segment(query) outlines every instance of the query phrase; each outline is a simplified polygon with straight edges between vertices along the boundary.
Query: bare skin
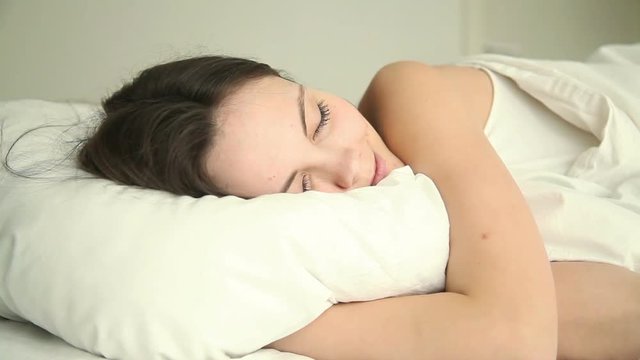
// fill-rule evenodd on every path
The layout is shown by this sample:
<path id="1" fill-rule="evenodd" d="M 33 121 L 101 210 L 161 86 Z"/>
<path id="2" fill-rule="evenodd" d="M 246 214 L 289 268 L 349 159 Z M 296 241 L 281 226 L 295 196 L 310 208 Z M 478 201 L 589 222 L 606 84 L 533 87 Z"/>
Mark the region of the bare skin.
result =
<path id="1" fill-rule="evenodd" d="M 393 84 L 395 96 L 389 104 L 406 124 L 399 124 L 398 130 L 424 134 L 424 142 L 405 142 L 394 150 L 402 150 L 403 145 L 420 149 L 404 148 L 401 162 L 357 109 L 337 97 L 276 78 L 267 78 L 247 84 L 228 99 L 219 112 L 220 135 L 207 159 L 207 168 L 213 180 L 229 193 L 250 197 L 271 192 L 342 191 L 375 183 L 380 171 L 406 163 L 419 172 L 427 173 L 436 183 L 447 207 L 450 223 L 450 253 L 446 279 L 448 292 L 391 298 L 374 301 L 333 306 L 306 327 L 270 345 L 276 349 L 298 353 L 317 359 L 457 359 L 472 356 L 476 359 L 555 359 L 557 350 L 557 321 L 555 291 L 550 265 L 534 220 L 519 189 L 480 128 L 469 123 L 465 113 L 469 109 L 458 105 L 458 100 L 441 91 L 442 79 L 431 83 L 433 72 L 423 77 L 404 77 L 403 81 L 429 82 L 430 90 L 420 93 L 409 91 L 413 85 Z M 433 96 L 448 106 L 413 122 L 410 112 L 417 108 L 403 106 L 402 101 L 419 104 L 421 100 L 410 98 L 424 95 Z M 460 339 L 465 339 L 465 346 L 459 346 Z"/>
<path id="2" fill-rule="evenodd" d="M 636 360 L 640 358 L 640 274 L 613 265 L 589 262 L 553 262 L 552 267 L 558 304 L 559 328 L 559 351 L 558 358 L 566 360 L 576 359 L 587 360 L 592 359 L 596 360 L 605 359 Z"/>
<path id="3" fill-rule="evenodd" d="M 640 275 L 620 267 L 606 264 L 590 262 L 555 262 L 551 264 L 556 290 L 556 296 L 558 304 L 559 338 L 557 360 L 636 360 L 640 358 L 640 296 Z M 394 307 L 381 304 L 387 301 L 402 300 L 402 298 L 393 298 L 364 303 L 341 304 L 333 306 L 312 323 L 297 333 L 273 344 L 272 347 L 303 353 L 310 350 L 304 344 L 306 337 L 314 338 L 313 344 L 317 348 L 330 347 L 340 341 L 340 336 L 332 336 L 338 328 L 355 334 L 370 325 L 377 329 L 385 317 L 376 317 L 369 323 L 358 319 L 361 314 L 367 314 L 367 306 L 373 309 L 390 309 Z M 393 348 L 397 340 L 393 336 L 382 339 L 384 346 Z M 358 339 L 343 340 L 367 345 L 363 336 L 354 336 Z M 411 307 L 405 307 L 404 311 L 409 314 Z M 316 353 L 323 353 L 321 348 Z M 360 305 L 365 309 L 357 309 Z"/>
<path id="4" fill-rule="evenodd" d="M 553 262 L 552 267 L 557 297 L 559 329 L 558 359 L 572 360 L 605 359 L 635 360 L 640 359 L 640 275 L 618 266 L 591 262 Z M 478 127 L 484 128 L 488 119 L 490 100 L 477 94 L 492 92 L 491 80 L 487 74 L 480 70 L 448 66 L 441 68 L 451 82 L 457 83 L 461 96 L 465 96 L 467 106 L 473 108 L 468 119 Z M 389 121 L 373 114 L 365 97 L 360 108 L 385 141 L 385 124 Z M 466 86 L 470 83 L 476 85 Z"/>
<path id="5" fill-rule="evenodd" d="M 640 275 L 618 266 L 591 262 L 553 262 L 552 267 L 557 297 L 559 329 L 558 359 L 570 360 L 575 359 L 605 359 L 636 360 L 640 358 Z M 455 67 L 441 67 L 451 81 L 458 83 L 460 88 L 468 88 L 476 94 L 461 94 L 471 100 L 465 103 L 474 108 L 469 119 L 479 127 L 484 128 L 488 119 L 487 115 L 490 104 L 477 93 L 492 91 L 490 77 L 480 70 Z M 360 108 L 385 140 L 385 120 L 371 113 L 365 98 Z M 476 85 L 471 87 L 463 85 L 475 81 Z"/>
<path id="6" fill-rule="evenodd" d="M 408 163 L 417 171 L 429 174 L 440 188 L 452 220 L 451 256 L 447 276 L 447 289 L 445 293 L 389 298 L 366 302 L 334 305 L 304 328 L 267 346 L 320 359 L 409 359 L 448 358 L 527 359 L 640 359 L 639 341 L 633 337 L 640 333 L 640 275 L 615 266 L 592 263 L 549 263 L 543 254 L 540 237 L 519 191 L 482 133 L 491 103 L 491 81 L 481 70 L 453 67 L 431 68 L 421 64 L 405 63 L 386 68 L 383 81 L 373 81 L 359 108 L 364 117 L 335 96 L 310 89 L 303 91 L 290 83 L 274 79 L 244 89 L 228 106 L 222 121 L 222 136 L 210 157 L 211 174 L 224 174 L 225 178 L 215 178 L 228 192 L 249 197 L 272 192 L 301 192 L 306 186 L 319 191 L 344 191 L 369 184 L 374 174 L 373 155 L 382 156 L 390 169 Z M 306 127 L 301 126 L 298 94 L 306 94 Z M 322 108 L 325 103 L 331 110 L 331 122 L 321 128 Z M 487 191 L 470 201 L 477 193 L 478 185 Z M 484 183 L 477 184 L 477 174 L 483 174 Z"/>

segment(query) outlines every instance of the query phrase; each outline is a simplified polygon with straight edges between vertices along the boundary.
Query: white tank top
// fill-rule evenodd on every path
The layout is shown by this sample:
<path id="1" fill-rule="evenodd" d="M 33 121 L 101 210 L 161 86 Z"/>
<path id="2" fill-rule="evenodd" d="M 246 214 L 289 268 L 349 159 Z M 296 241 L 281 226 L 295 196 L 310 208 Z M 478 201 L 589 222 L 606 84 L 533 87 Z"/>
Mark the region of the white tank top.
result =
<path id="1" fill-rule="evenodd" d="M 486 69 L 481 69 L 489 74 L 493 84 L 493 101 L 487 123 L 485 127 L 485 133 L 498 154 L 506 165 L 512 170 L 525 171 L 548 171 L 565 174 L 577 156 L 590 147 L 598 145 L 598 140 L 592 135 L 568 123 L 521 89 L 510 79 Z"/>

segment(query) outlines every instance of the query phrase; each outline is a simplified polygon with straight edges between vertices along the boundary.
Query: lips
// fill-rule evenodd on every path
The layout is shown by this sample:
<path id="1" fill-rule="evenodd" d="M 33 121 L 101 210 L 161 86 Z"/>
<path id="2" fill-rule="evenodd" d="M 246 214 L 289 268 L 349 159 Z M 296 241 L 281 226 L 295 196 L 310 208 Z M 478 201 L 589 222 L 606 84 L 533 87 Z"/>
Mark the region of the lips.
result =
<path id="1" fill-rule="evenodd" d="M 385 160 L 380 156 L 376 153 L 374 151 L 374 163 L 375 161 L 374 174 L 371 183 L 372 186 L 377 185 L 382 179 L 388 175 L 388 171 Z"/>

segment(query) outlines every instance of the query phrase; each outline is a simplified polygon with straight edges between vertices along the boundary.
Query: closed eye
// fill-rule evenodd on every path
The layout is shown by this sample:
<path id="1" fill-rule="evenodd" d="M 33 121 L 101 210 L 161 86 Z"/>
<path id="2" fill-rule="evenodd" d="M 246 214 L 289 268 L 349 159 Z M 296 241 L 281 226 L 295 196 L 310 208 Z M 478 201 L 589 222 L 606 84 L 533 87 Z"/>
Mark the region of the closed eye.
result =
<path id="1" fill-rule="evenodd" d="M 331 115 L 330 109 L 324 100 L 320 100 L 317 105 L 320 115 L 320 120 L 318 126 L 314 132 L 313 137 L 314 141 L 315 140 L 317 136 L 321 133 L 323 129 L 327 124 L 330 119 L 330 113 Z"/>
<path id="2" fill-rule="evenodd" d="M 330 119 L 330 109 L 324 100 L 322 100 L 317 103 L 317 105 L 320 115 L 320 120 L 317 127 L 314 132 L 312 139 L 315 140 L 319 134 L 323 131 L 324 127 L 326 126 Z M 310 191 L 312 187 L 311 184 L 311 180 L 309 174 L 303 174 L 302 179 L 302 192 Z"/>

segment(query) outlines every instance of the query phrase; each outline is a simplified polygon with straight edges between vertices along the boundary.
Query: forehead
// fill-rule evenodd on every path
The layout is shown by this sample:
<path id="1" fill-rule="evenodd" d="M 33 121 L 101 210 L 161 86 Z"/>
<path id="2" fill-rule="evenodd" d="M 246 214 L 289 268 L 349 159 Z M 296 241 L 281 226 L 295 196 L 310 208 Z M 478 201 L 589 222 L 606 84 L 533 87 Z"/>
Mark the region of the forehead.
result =
<path id="1" fill-rule="evenodd" d="M 274 102 L 286 102 L 297 98 L 300 85 L 294 82 L 279 77 L 270 76 L 250 81 L 240 87 L 227 98 L 222 105 L 220 111 L 223 115 L 231 111 L 237 111 L 257 105 L 273 105 Z"/>
<path id="2" fill-rule="evenodd" d="M 217 113 L 218 134 L 207 158 L 207 170 L 215 184 L 227 193 L 247 197 L 252 197 L 263 194 L 280 192 L 293 168 L 295 149 L 303 145 L 300 141 L 304 139 L 298 103 L 300 88 L 298 84 L 277 77 L 269 77 L 252 82 L 242 87 L 234 94 L 228 98 Z"/>

